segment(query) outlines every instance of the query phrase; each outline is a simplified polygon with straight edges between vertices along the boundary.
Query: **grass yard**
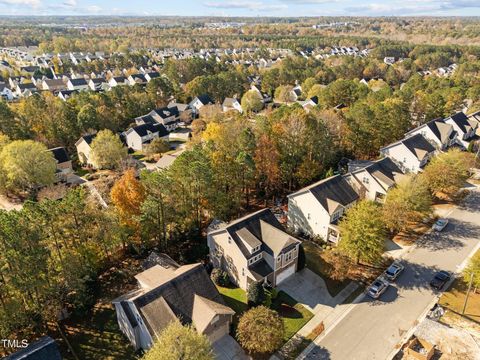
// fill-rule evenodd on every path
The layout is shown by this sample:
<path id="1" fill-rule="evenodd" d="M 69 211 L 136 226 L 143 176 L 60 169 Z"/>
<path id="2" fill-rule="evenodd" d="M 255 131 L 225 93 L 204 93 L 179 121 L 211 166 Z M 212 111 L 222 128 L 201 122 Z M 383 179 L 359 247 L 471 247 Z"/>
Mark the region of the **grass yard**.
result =
<path id="1" fill-rule="evenodd" d="M 323 259 L 324 250 L 312 243 L 305 240 L 302 244 L 305 252 L 306 260 L 306 267 L 324 279 L 326 285 L 329 292 L 332 297 L 336 296 L 345 286 L 347 286 L 350 280 L 342 281 L 338 281 L 334 280 L 329 277 L 329 264 Z"/>
<path id="2" fill-rule="evenodd" d="M 276 299 L 273 300 L 271 308 L 277 311 L 281 317 L 284 323 L 285 330 L 284 341 L 287 341 L 301 328 L 313 317 L 313 314 L 294 299 L 284 292 L 280 291 Z"/>
<path id="3" fill-rule="evenodd" d="M 468 288 L 468 284 L 465 283 L 462 278 L 457 278 L 453 283 L 451 287 L 448 291 L 443 294 L 439 301 L 439 304 L 444 307 L 449 309 L 449 310 L 458 314 L 462 313 L 463 306 Z M 464 316 L 469 319 L 478 323 L 480 323 L 480 293 L 474 293 L 472 288 L 468 301 L 466 309 Z"/>
<path id="4" fill-rule="evenodd" d="M 237 287 L 226 287 L 216 286 L 228 306 L 235 311 L 238 316 L 248 309 L 247 300 L 247 296 L 246 292 L 242 289 Z"/>

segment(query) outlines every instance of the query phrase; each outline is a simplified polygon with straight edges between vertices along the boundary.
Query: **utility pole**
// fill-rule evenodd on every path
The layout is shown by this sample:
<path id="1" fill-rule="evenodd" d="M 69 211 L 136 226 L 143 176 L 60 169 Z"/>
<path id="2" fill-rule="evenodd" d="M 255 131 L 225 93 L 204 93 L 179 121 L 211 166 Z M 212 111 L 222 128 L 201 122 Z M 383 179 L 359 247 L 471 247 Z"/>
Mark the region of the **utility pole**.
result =
<path id="1" fill-rule="evenodd" d="M 470 274 L 470 279 L 468 288 L 464 304 L 462 312 L 462 315 L 464 315 L 466 308 L 468 299 L 471 289 L 473 282 L 474 274 L 473 270 Z"/>

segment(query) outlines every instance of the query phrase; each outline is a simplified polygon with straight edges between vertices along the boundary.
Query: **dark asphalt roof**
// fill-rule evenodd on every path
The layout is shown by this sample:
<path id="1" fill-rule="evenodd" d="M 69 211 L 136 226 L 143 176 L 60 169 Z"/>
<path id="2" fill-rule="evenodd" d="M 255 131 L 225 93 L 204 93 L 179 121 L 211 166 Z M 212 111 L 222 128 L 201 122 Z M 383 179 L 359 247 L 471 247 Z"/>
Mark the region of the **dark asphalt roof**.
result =
<path id="1" fill-rule="evenodd" d="M 254 276 L 257 281 L 258 281 L 262 280 L 273 272 L 273 270 L 263 258 L 262 259 L 253 264 L 248 267 L 250 271 Z"/>
<path id="2" fill-rule="evenodd" d="M 70 82 L 71 82 L 73 86 L 86 86 L 88 84 L 86 80 L 84 78 L 80 78 L 78 79 L 71 79 Z"/>
<path id="3" fill-rule="evenodd" d="M 59 147 L 55 148 L 49 149 L 50 153 L 51 151 L 54 157 L 57 161 L 59 163 L 64 163 L 70 161 L 70 160 L 67 153 L 65 148 L 61 147 Z"/>
<path id="4" fill-rule="evenodd" d="M 359 196 L 349 183 L 340 175 L 336 175 L 318 182 L 300 191 L 309 190 L 326 210 L 331 214 L 337 209 L 338 205 L 346 206 L 359 199 Z"/>
<path id="5" fill-rule="evenodd" d="M 165 127 L 161 124 L 157 124 L 145 123 L 146 124 L 139 125 L 132 128 L 131 130 L 135 131 L 138 135 L 142 137 L 148 135 L 149 132 L 154 133 L 159 133 L 159 137 L 162 137 L 168 135 L 168 132 Z"/>
<path id="6" fill-rule="evenodd" d="M 461 130 L 465 133 L 467 133 L 472 127 L 471 123 L 469 121 L 467 116 L 462 112 L 458 112 L 450 117 Z"/>
<path id="7" fill-rule="evenodd" d="M 26 348 L 22 349 L 11 355 L 3 359 L 5 360 L 62 360 L 62 357 L 60 353 L 57 345 L 53 339 L 47 336 L 41 338 L 37 341 L 31 344 Z"/>
<path id="8" fill-rule="evenodd" d="M 426 140 L 424 136 L 420 134 L 415 135 L 407 138 L 401 141 L 419 160 L 423 160 L 427 154 L 435 151 L 434 147 L 431 143 Z"/>

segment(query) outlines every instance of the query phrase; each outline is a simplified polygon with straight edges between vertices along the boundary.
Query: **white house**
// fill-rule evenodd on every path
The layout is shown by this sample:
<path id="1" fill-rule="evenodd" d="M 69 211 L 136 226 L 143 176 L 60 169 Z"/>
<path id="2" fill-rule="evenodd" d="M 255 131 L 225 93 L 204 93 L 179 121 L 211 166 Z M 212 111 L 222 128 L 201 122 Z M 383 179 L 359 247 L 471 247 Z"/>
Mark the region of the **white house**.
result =
<path id="1" fill-rule="evenodd" d="M 225 270 L 229 274 L 230 280 L 245 291 L 252 282 L 265 282 L 276 286 L 296 272 L 300 241 L 286 233 L 283 227 L 272 212 L 268 209 L 264 209 L 227 224 L 215 220 L 209 227 L 207 235 L 207 244 L 209 248 L 210 259 L 215 267 Z"/>
<path id="2" fill-rule="evenodd" d="M 0 97 L 4 99 L 5 100 L 9 101 L 13 100 L 14 96 L 12 91 L 7 87 L 5 83 L 1 82 L 0 83 Z"/>
<path id="3" fill-rule="evenodd" d="M 229 334 L 230 326 L 235 312 L 227 306 L 201 263 L 180 266 L 172 260 L 165 263 L 155 264 L 135 276 L 138 285 L 136 289 L 112 301 L 115 309 L 120 330 L 126 335 L 136 350 L 141 349 L 148 350 L 164 328 L 172 322 L 180 322 L 184 324 L 191 324 L 200 334 L 204 334 L 212 343 Z"/>
<path id="4" fill-rule="evenodd" d="M 88 81 L 88 84 L 91 90 L 93 91 L 97 91 L 108 90 L 109 88 L 109 86 L 107 80 L 104 78 L 101 77 L 97 78 L 93 78 Z"/>
<path id="5" fill-rule="evenodd" d="M 299 102 L 300 104 L 306 112 L 308 112 L 313 108 L 318 105 L 318 97 L 316 96 L 314 96 L 304 101 L 301 101 Z"/>
<path id="6" fill-rule="evenodd" d="M 189 103 L 189 107 L 192 109 L 195 114 L 198 114 L 201 108 L 208 105 L 213 105 L 214 101 L 207 95 L 201 95 L 197 97 L 196 97 Z"/>
<path id="7" fill-rule="evenodd" d="M 383 202 L 388 191 L 404 178 L 405 176 L 401 169 L 389 158 L 383 158 L 365 166 L 365 167 L 357 169 L 345 175 L 345 178 L 349 183 L 354 188 L 361 198 L 379 202 Z"/>
<path id="8" fill-rule="evenodd" d="M 428 141 L 437 149 L 442 151 L 446 149 L 455 143 L 457 134 L 454 130 L 452 125 L 447 123 L 442 119 L 436 119 L 428 122 L 412 130 L 405 134 L 405 137 L 409 137 L 415 135 L 420 134 Z"/>
<path id="9" fill-rule="evenodd" d="M 136 85 L 136 84 L 140 85 L 144 85 L 148 82 L 144 74 L 138 73 L 140 74 L 133 74 L 128 77 L 128 81 L 130 86 Z"/>
<path id="10" fill-rule="evenodd" d="M 125 139 L 128 147 L 136 151 L 143 151 L 148 144 L 155 138 L 162 138 L 168 140 L 168 132 L 164 126 L 160 124 L 152 124 L 148 123 L 133 127 L 128 130 L 124 133 Z"/>
<path id="11" fill-rule="evenodd" d="M 225 98 L 224 102 L 222 104 L 222 111 L 224 112 L 233 111 L 237 111 L 241 113 L 243 112 L 243 110 L 239 101 L 235 98 Z"/>
<path id="12" fill-rule="evenodd" d="M 52 91 L 57 91 L 66 90 L 67 88 L 66 84 L 64 83 L 62 79 L 46 79 L 41 82 L 39 87 L 43 89 L 44 90 Z"/>
<path id="13" fill-rule="evenodd" d="M 465 149 L 469 148 L 468 147 L 470 142 L 475 135 L 478 127 L 479 126 L 478 122 L 468 118 L 463 112 L 459 112 L 445 119 L 445 123 L 452 125 L 454 130 L 457 131 L 456 142 Z"/>
<path id="14" fill-rule="evenodd" d="M 422 134 L 416 134 L 380 149 L 380 152 L 383 156 L 388 157 L 400 167 L 405 172 L 418 173 L 426 165 L 430 158 L 434 156 L 436 149 Z"/>
<path id="15" fill-rule="evenodd" d="M 147 81 L 148 82 L 152 81 L 152 80 L 160 77 L 160 74 L 157 72 L 149 72 L 145 74 L 145 78 Z"/>
<path id="16" fill-rule="evenodd" d="M 90 88 L 88 83 L 86 79 L 84 78 L 80 78 L 76 79 L 69 79 L 67 83 L 67 88 L 70 90 L 79 90 L 77 91 L 89 90 Z"/>
<path id="17" fill-rule="evenodd" d="M 126 77 L 122 76 L 117 76 L 115 77 L 111 77 L 108 82 L 108 85 L 111 87 L 121 86 L 129 84 L 128 83 L 128 81 Z"/>
<path id="18" fill-rule="evenodd" d="M 339 239 L 340 235 L 336 224 L 346 210 L 350 207 L 360 198 L 359 195 L 344 177 L 340 175 L 335 175 L 304 188 L 292 194 L 288 195 L 288 224 L 294 231 L 311 236 L 319 236 L 325 240 L 337 243 Z"/>
<path id="19" fill-rule="evenodd" d="M 169 132 L 173 131 L 178 128 L 180 121 L 180 113 L 176 105 L 171 107 L 165 107 L 156 109 L 151 111 L 148 115 L 152 117 L 158 124 L 162 124 Z"/>

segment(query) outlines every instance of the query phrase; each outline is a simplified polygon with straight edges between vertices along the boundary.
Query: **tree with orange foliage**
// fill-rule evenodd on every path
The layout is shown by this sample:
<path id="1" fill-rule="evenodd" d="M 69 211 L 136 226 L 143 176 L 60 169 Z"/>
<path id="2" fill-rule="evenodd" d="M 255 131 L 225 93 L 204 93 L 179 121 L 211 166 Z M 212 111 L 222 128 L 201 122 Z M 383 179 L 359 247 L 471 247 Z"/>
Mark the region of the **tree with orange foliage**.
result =
<path id="1" fill-rule="evenodd" d="M 121 219 L 122 223 L 136 230 L 138 227 L 138 221 L 137 217 L 141 214 L 141 206 L 146 196 L 145 193 L 145 189 L 142 183 L 136 178 L 136 174 L 134 169 L 128 169 L 125 173 L 113 186 L 111 192 L 111 199 Z"/>

